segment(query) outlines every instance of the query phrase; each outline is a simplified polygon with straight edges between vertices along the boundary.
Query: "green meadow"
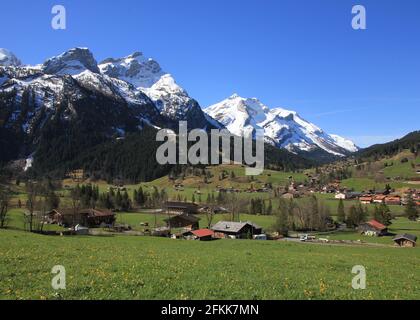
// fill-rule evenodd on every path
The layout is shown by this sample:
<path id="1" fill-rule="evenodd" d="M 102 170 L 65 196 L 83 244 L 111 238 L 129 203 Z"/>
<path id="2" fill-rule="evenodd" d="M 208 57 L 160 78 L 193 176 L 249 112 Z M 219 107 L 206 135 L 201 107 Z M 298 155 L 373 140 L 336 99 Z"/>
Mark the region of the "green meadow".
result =
<path id="1" fill-rule="evenodd" d="M 317 245 L 271 241 L 227 240 L 204 242 L 147 237 L 115 236 L 104 237 L 78 236 L 73 237 L 45 236 L 10 230 L 0 230 L 0 299 L 7 299 L 420 299 L 420 249 L 406 249 L 387 247 L 372 247 Z M 51 287 L 51 268 L 57 264 L 66 268 L 66 290 L 55 291 Z M 365 266 L 367 274 L 367 288 L 363 290 L 354 290 L 351 285 L 354 275 L 350 272 L 355 265 Z"/>

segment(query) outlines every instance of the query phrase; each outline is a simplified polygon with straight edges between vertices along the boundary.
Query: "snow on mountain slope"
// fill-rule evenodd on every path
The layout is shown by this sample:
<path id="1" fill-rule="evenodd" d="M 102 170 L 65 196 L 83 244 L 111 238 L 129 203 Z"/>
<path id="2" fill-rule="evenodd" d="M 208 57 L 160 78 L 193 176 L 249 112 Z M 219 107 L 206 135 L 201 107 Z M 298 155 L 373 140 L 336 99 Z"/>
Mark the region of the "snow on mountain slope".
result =
<path id="1" fill-rule="evenodd" d="M 150 88 L 165 74 L 158 63 L 152 59 L 145 58 L 143 54 L 139 52 L 136 52 L 126 57 L 116 59 L 110 58 L 103 61 L 99 64 L 99 68 L 102 73 L 114 78 L 117 78 L 133 84 L 137 88 Z"/>
<path id="2" fill-rule="evenodd" d="M 356 152 L 360 149 L 355 145 L 355 143 L 350 140 L 334 134 L 330 134 L 330 137 L 332 137 L 337 145 L 351 152 Z"/>
<path id="3" fill-rule="evenodd" d="M 47 74 L 66 75 L 76 75 L 86 70 L 96 73 L 100 73 L 97 63 L 91 52 L 86 48 L 73 48 L 55 57 L 49 59 L 43 64 L 42 68 L 43 72 Z"/>
<path id="4" fill-rule="evenodd" d="M 19 66 L 21 65 L 21 61 L 11 52 L 9 50 L 2 48 L 0 48 L 0 66 L 4 66 L 8 67 L 13 66 Z"/>
<path id="5" fill-rule="evenodd" d="M 186 91 L 176 83 L 175 79 L 170 74 L 163 71 L 158 63 L 153 59 L 144 57 L 143 53 L 137 52 L 125 57 L 116 59 L 110 58 L 103 61 L 99 64 L 99 68 L 102 74 L 128 82 L 135 86 L 139 90 L 147 95 L 152 100 L 163 115 L 173 120 L 185 120 L 190 119 L 189 114 L 193 114 L 198 123 L 208 123 L 211 127 L 215 124 L 220 127 L 218 123 L 204 114 L 196 101 L 190 97 Z"/>
<path id="6" fill-rule="evenodd" d="M 243 98 L 235 94 L 225 100 L 203 110 L 212 117 L 227 127 L 230 132 L 237 135 L 242 135 L 249 130 L 256 129 L 263 129 L 267 141 L 277 146 L 293 152 L 304 151 L 313 151 L 319 148 L 333 155 L 339 156 L 343 156 L 347 153 L 357 151 L 357 147 L 350 141 L 336 135 L 331 136 L 315 125 L 301 118 L 296 112 L 287 110 L 280 108 L 270 109 L 255 98 Z"/>

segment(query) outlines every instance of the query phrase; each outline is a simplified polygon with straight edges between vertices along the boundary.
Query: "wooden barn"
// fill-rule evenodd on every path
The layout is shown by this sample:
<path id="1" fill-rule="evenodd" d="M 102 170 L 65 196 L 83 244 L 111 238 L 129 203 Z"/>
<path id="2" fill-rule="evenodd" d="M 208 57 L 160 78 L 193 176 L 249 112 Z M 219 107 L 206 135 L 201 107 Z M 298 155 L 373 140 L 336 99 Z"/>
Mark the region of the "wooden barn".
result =
<path id="1" fill-rule="evenodd" d="M 75 213 L 73 209 L 55 209 L 47 214 L 49 223 L 61 225 L 68 227 L 73 227 L 79 225 L 92 228 L 93 227 L 98 227 L 102 224 L 113 225 L 116 219 L 115 217 L 115 213 L 105 210 L 87 209 L 83 209 L 79 210 Z"/>
<path id="2" fill-rule="evenodd" d="M 179 215 L 175 215 L 171 217 L 164 220 L 169 228 L 185 228 L 191 230 L 195 230 L 199 229 L 199 224 L 200 218 L 197 217 L 191 214 L 181 214 Z"/>
<path id="3" fill-rule="evenodd" d="M 245 239 L 262 233 L 262 228 L 257 225 L 250 222 L 236 222 L 224 221 L 220 221 L 211 228 L 214 232 L 216 238 L 228 238 Z"/>
<path id="4" fill-rule="evenodd" d="M 360 225 L 359 225 L 358 229 L 361 233 L 362 234 L 370 236 L 383 236 L 387 234 L 388 233 L 388 229 L 386 226 L 375 220 L 372 220 L 367 222 Z"/>
<path id="5" fill-rule="evenodd" d="M 402 234 L 404 235 L 399 235 L 394 238 L 393 240 L 395 243 L 395 245 L 402 247 L 414 247 L 416 246 L 417 236 L 410 234 Z"/>
<path id="6" fill-rule="evenodd" d="M 197 214 L 200 207 L 197 204 L 189 202 L 181 202 L 169 201 L 164 204 L 164 205 L 162 209 L 168 214 Z"/>

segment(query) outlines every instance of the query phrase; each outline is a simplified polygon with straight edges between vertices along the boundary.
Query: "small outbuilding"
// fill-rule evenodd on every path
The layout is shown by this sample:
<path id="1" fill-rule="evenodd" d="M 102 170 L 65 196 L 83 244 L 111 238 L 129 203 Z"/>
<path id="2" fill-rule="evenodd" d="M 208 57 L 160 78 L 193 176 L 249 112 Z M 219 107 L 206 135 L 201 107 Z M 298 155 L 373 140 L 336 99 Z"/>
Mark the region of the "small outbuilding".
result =
<path id="1" fill-rule="evenodd" d="M 209 229 L 201 229 L 197 230 L 193 230 L 184 234 L 184 236 L 198 240 L 203 241 L 208 241 L 213 240 L 214 235 L 214 231 L 213 231 Z"/>
<path id="2" fill-rule="evenodd" d="M 359 225 L 358 229 L 361 233 L 362 234 L 370 236 L 383 236 L 387 234 L 388 233 L 388 229 L 386 226 L 379 222 L 375 220 L 371 220 L 367 222 L 360 225 Z"/>
<path id="3" fill-rule="evenodd" d="M 401 235 L 397 235 L 393 240 L 394 241 L 396 246 L 405 247 L 414 247 L 416 246 L 417 236 L 410 234 L 405 234 Z"/>

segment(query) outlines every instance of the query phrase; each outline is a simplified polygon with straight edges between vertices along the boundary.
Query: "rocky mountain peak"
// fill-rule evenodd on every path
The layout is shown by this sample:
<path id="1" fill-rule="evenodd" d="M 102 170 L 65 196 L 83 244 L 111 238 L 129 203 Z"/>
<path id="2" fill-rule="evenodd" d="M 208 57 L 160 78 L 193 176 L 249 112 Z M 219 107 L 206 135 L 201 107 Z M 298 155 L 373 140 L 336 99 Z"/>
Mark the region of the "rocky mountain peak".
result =
<path id="1" fill-rule="evenodd" d="M 4 66 L 8 67 L 13 66 L 19 66 L 21 65 L 21 61 L 15 56 L 15 54 L 8 50 L 3 48 L 0 48 L 0 66 Z"/>
<path id="2" fill-rule="evenodd" d="M 76 75 L 88 70 L 94 73 L 100 73 L 97 63 L 93 55 L 89 49 L 85 48 L 74 48 L 65 52 L 58 56 L 51 58 L 44 62 L 42 68 L 43 72 L 47 74 L 67 75 Z"/>

